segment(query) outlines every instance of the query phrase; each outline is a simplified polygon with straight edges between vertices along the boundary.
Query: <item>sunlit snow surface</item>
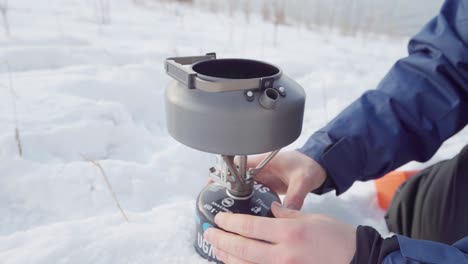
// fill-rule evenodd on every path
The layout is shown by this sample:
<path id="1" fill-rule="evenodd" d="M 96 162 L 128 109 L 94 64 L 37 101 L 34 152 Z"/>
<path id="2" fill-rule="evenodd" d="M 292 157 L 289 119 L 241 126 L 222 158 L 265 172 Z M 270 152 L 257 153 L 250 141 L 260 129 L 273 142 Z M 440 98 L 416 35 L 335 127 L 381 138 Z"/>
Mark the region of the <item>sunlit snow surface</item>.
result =
<path id="1" fill-rule="evenodd" d="M 192 150 L 174 141 L 166 132 L 163 101 L 164 88 L 170 80 L 163 71 L 163 58 L 176 55 L 195 55 L 216 51 L 220 57 L 245 57 L 266 60 L 282 67 L 285 73 L 298 81 L 308 92 L 303 134 L 290 148 L 300 147 L 312 132 L 323 125 L 366 89 L 374 88 L 394 61 L 405 54 L 406 39 L 369 36 L 351 37 L 324 28 L 311 31 L 305 29 L 281 26 L 274 41 L 274 27 L 254 16 L 248 24 L 241 13 L 230 17 L 223 14 L 212 14 L 191 7 L 167 4 L 136 5 L 130 0 L 111 1 L 110 24 L 102 25 L 95 22 L 99 17 L 92 1 L 68 0 L 35 1 L 16 0 L 10 2 L 11 38 L 0 37 L 0 263 L 205 263 L 192 249 L 194 234 L 193 218 L 195 197 L 206 182 L 209 167 L 215 161 L 211 155 Z M 328 214 L 353 225 L 364 224 L 376 227 L 383 235 L 387 234 L 382 211 L 377 208 L 372 182 L 357 184 L 341 197 L 309 195 L 303 210 Z M 82 158 L 94 158 L 101 163 L 130 221 L 125 223 L 96 167 Z M 462 146 L 467 136 L 466 130 L 446 144 L 431 162 L 453 156 Z M 8 68 L 10 69 L 24 156 L 19 158 L 14 134 L 15 122 Z M 422 167 L 411 163 L 408 167 Z"/>

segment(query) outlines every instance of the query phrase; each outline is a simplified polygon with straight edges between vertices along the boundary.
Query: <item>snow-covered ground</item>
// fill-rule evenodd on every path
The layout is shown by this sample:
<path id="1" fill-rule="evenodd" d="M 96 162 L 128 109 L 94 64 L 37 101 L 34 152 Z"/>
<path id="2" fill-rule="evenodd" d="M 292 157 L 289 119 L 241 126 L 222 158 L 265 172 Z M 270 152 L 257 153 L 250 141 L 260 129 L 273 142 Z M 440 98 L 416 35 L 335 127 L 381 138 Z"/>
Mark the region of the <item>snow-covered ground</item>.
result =
<path id="1" fill-rule="evenodd" d="M 282 67 L 285 72 L 303 85 L 308 95 L 303 135 L 288 148 L 300 147 L 312 132 L 323 125 L 366 89 L 374 88 L 395 60 L 405 54 L 406 39 L 395 39 L 383 37 L 347 37 L 327 30 L 309 31 L 302 28 L 280 27 L 275 41 L 274 27 L 254 15 L 248 24 L 241 13 L 231 17 L 208 13 L 189 6 L 156 3 L 141 5 L 145 1 L 111 0 L 110 23 L 103 25 L 96 22 L 102 17 L 95 5 L 100 1 L 60 0 L 39 1 L 16 0 L 10 2 L 11 37 L 0 36 L 0 263 L 206 263 L 191 249 L 194 238 L 194 199 L 207 180 L 208 168 L 215 161 L 212 155 L 195 151 L 176 142 L 166 133 L 163 100 L 164 88 L 170 80 L 163 71 L 163 58 L 177 55 L 195 55 L 216 51 L 220 57 L 245 57 L 266 60 Z M 341 197 L 309 195 L 303 210 L 328 214 L 354 225 L 363 224 L 374 226 L 384 235 L 388 233 L 383 220 L 383 212 L 377 208 L 372 182 L 357 184 Z M 461 148 L 468 134 L 466 130 L 445 144 L 431 162 L 452 156 Z M 97 160 L 101 165 L 130 221 L 125 223 L 98 168 L 84 158 Z M 19 158 L 15 132 L 15 118 L 18 122 L 23 154 Z M 407 167 L 417 167 L 422 165 L 411 164 Z"/>

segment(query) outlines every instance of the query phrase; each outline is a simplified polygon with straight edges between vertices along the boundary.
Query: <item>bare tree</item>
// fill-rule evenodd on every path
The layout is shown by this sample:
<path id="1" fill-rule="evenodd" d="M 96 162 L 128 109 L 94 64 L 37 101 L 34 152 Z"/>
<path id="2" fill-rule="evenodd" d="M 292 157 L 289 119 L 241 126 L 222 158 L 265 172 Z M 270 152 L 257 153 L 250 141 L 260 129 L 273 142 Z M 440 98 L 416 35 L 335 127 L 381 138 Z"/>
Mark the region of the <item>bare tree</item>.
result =
<path id="1" fill-rule="evenodd" d="M 235 12 L 238 8 L 238 0 L 229 0 L 228 8 L 229 16 L 232 17 L 233 17 Z"/>
<path id="2" fill-rule="evenodd" d="M 133 0 L 132 2 L 136 5 L 144 5 L 144 0 Z"/>
<path id="3" fill-rule="evenodd" d="M 218 13 L 219 9 L 220 9 L 219 5 L 218 0 L 211 0 L 209 3 L 209 10 L 213 13 Z"/>
<path id="4" fill-rule="evenodd" d="M 262 7 L 262 17 L 264 21 L 270 21 L 271 17 L 271 8 L 269 2 L 268 4 L 268 0 L 266 1 L 264 1 Z"/>
<path id="5" fill-rule="evenodd" d="M 335 19 L 337 15 L 338 11 L 337 9 L 338 9 L 339 4 L 340 3 L 336 2 L 340 0 L 333 0 L 332 4 L 330 8 L 330 15 L 328 16 L 329 20 L 328 24 L 329 24 L 330 29 L 333 29 L 335 26 Z"/>
<path id="6" fill-rule="evenodd" d="M 274 45 L 278 44 L 277 43 L 278 35 L 278 29 L 279 25 L 283 25 L 286 24 L 285 2 L 284 0 L 283 0 L 278 0 L 280 1 L 276 1 L 274 7 L 274 18 L 273 16 L 274 22 L 273 20 L 274 26 Z"/>
<path id="7" fill-rule="evenodd" d="M 274 16 L 274 23 L 277 25 L 285 25 L 286 23 L 285 0 L 280 0 L 275 3 Z"/>
<path id="8" fill-rule="evenodd" d="M 8 0 L 4 0 L 0 2 L 0 12 L 2 16 L 4 30 L 5 32 L 5 34 L 8 38 L 10 35 L 10 26 L 8 18 L 8 13 L 9 9 Z"/>
<path id="9" fill-rule="evenodd" d="M 251 22 L 250 21 L 250 17 L 252 12 L 252 8 L 251 8 L 249 0 L 245 0 L 247 1 L 244 1 L 243 10 L 247 23 Z"/>
<path id="10" fill-rule="evenodd" d="M 95 13 L 97 22 L 100 24 L 105 25 L 103 24 L 108 24 L 111 22 L 110 9 L 111 8 L 110 4 L 110 0 L 96 0 L 94 3 Z"/>

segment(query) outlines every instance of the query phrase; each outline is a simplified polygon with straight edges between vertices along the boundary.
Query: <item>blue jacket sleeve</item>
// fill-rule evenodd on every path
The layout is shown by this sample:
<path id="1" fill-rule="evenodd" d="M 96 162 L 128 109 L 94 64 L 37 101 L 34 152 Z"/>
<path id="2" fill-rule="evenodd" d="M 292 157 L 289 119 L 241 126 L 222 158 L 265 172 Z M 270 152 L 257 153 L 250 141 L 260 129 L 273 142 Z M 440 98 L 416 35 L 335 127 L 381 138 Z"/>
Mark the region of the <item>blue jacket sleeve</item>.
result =
<path id="1" fill-rule="evenodd" d="M 428 263 L 461 264 L 468 264 L 468 237 L 459 241 L 452 246 L 428 241 L 411 239 L 403 236 L 398 236 L 398 239 L 400 247 L 400 251 L 395 251 L 389 254 L 382 260 L 382 264 L 397 264 L 406 263 L 411 264 Z"/>
<path id="2" fill-rule="evenodd" d="M 412 160 L 425 161 L 431 157 L 445 140 L 463 128 L 468 122 L 468 0 L 446 0 L 439 15 L 427 24 L 420 32 L 410 40 L 408 48 L 409 53 L 408 57 L 398 60 L 375 90 L 366 92 L 323 128 L 313 134 L 304 146 L 299 150 L 317 161 L 324 167 L 334 183 L 338 194 L 345 192 L 356 180 L 368 180 L 376 178 Z"/>

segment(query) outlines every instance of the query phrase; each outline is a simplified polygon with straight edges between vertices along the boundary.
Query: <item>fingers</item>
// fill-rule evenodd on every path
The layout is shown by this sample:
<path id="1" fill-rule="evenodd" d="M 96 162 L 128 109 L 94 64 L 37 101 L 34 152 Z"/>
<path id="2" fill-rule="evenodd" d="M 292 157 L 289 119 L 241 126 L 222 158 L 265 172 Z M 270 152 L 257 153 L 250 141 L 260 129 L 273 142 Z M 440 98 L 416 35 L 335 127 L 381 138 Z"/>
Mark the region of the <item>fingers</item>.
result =
<path id="1" fill-rule="evenodd" d="M 254 155 L 248 156 L 247 163 L 247 167 L 249 168 L 253 168 L 257 167 L 257 165 L 269 154 L 262 154 L 258 155 Z"/>
<path id="2" fill-rule="evenodd" d="M 204 238 L 211 243 L 213 247 L 221 251 L 226 253 L 231 256 L 231 261 L 235 261 L 238 259 L 244 261 L 239 263 L 250 263 L 245 261 L 249 261 L 255 263 L 272 263 L 269 259 L 271 255 L 274 245 L 268 243 L 255 240 L 247 238 L 234 234 L 223 231 L 219 229 L 213 228 L 209 228 L 204 234 Z M 222 255 L 223 257 L 226 255 Z"/>
<path id="3" fill-rule="evenodd" d="M 290 181 L 289 184 L 284 201 L 284 206 L 288 208 L 296 210 L 300 210 L 302 207 L 304 200 L 307 195 L 311 190 L 309 190 L 309 186 L 303 182 L 298 179 L 300 178 L 295 178 Z"/>
<path id="4" fill-rule="evenodd" d="M 300 211 L 294 210 L 284 207 L 277 202 L 273 202 L 272 205 L 272 209 L 273 215 L 277 218 L 297 218 L 303 215 Z"/>
<path id="5" fill-rule="evenodd" d="M 225 263 L 226 264 L 255 264 L 235 257 L 219 249 L 214 249 L 214 252 L 217 259 Z"/>
<path id="6" fill-rule="evenodd" d="M 240 214 L 222 213 L 218 213 L 215 218 L 215 221 L 218 226 L 224 230 L 241 235 L 241 236 L 248 237 L 254 239 L 266 241 L 271 242 L 278 242 L 279 238 L 276 232 L 271 232 L 274 230 L 278 230 L 280 223 L 279 221 L 272 218 L 262 217 Z"/>
<path id="7" fill-rule="evenodd" d="M 280 176 L 280 175 L 273 171 L 272 170 L 273 166 L 279 159 L 277 158 L 281 155 L 281 151 L 267 164 L 263 170 L 255 176 L 255 180 L 267 186 L 274 191 L 279 194 L 284 194 L 287 189 L 287 185 L 283 181 Z M 254 168 L 266 158 L 267 154 L 258 155 L 250 156 L 247 163 L 247 168 Z"/>

